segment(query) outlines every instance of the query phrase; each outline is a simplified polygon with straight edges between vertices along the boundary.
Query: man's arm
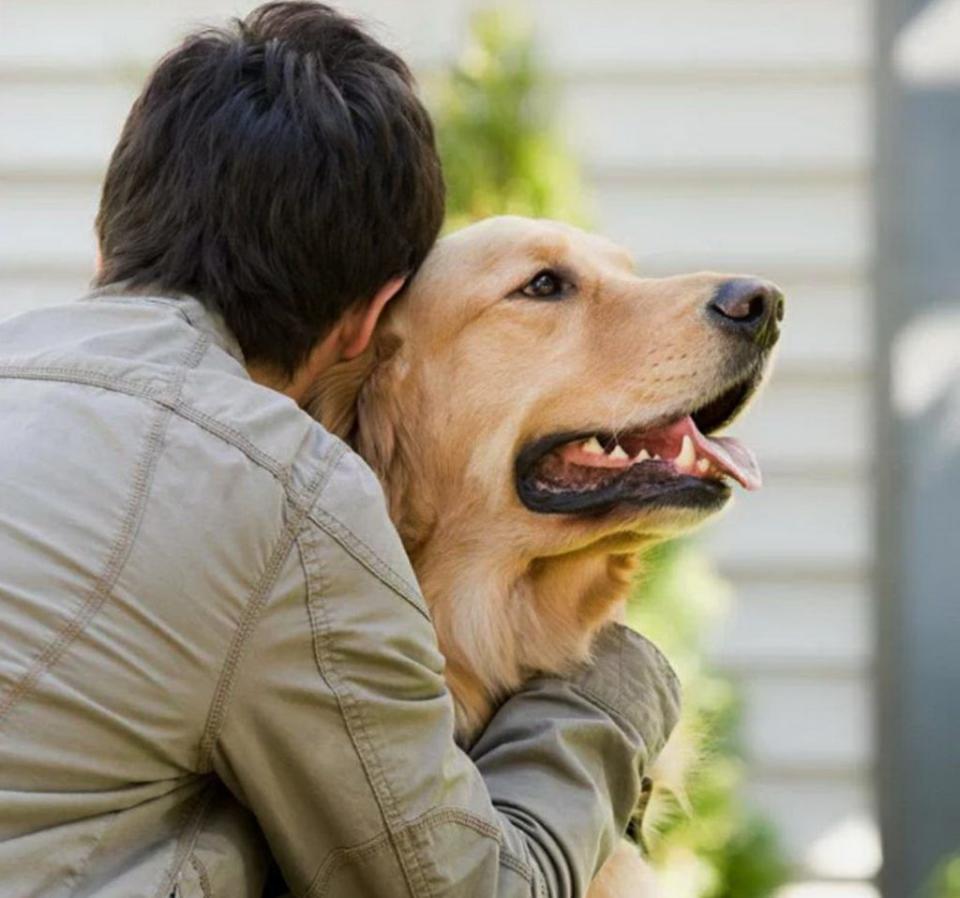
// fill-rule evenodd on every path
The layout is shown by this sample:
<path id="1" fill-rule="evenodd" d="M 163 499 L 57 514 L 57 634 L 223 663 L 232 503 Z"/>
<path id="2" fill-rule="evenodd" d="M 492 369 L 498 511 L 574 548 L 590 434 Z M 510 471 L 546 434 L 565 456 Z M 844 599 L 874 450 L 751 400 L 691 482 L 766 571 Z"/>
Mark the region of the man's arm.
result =
<path id="1" fill-rule="evenodd" d="M 442 676 L 443 663 L 430 622 L 422 610 L 313 529 L 299 540 L 299 559 L 292 557 L 246 649 L 215 753 L 214 768 L 257 816 L 290 887 L 296 895 L 432 896 L 578 896 L 612 850 L 639 796 L 641 767 L 660 749 L 678 714 L 675 677 L 654 647 L 637 635 L 616 626 L 601 636 L 593 665 L 569 681 L 541 677 L 502 705 L 468 756 L 453 743 L 453 703 Z"/>

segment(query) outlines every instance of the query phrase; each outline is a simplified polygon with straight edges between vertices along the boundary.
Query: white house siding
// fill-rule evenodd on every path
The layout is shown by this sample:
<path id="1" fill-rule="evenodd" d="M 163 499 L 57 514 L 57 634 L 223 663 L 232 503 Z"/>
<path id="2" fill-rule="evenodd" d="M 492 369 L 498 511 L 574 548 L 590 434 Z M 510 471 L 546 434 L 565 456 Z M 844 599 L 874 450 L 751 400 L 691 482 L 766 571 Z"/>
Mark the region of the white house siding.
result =
<path id="1" fill-rule="evenodd" d="M 704 268 L 756 272 L 779 281 L 790 297 L 777 379 L 741 427 L 762 458 L 767 487 L 736 506 L 705 538 L 723 571 L 737 587 L 737 603 L 715 645 L 716 661 L 743 685 L 749 797 L 776 821 L 802 881 L 828 884 L 794 886 L 790 897 L 872 894 L 858 882 L 874 870 L 871 702 L 872 663 L 869 524 L 872 454 L 869 442 L 870 296 L 866 273 L 869 257 L 870 152 L 869 67 L 870 0 L 536 0 L 528 4 L 542 58 L 558 80 L 556 125 L 583 160 L 598 227 L 632 248 L 643 270 L 654 273 Z M 0 4 L 0 314 L 78 295 L 89 277 L 94 250 L 91 227 L 103 167 L 146 66 L 189 26 L 247 10 L 252 4 L 204 0 L 149 3 L 108 0 L 3 0 Z M 369 0 L 346 5 L 379 20 L 382 33 L 428 77 L 460 47 L 471 5 L 463 0 Z"/>

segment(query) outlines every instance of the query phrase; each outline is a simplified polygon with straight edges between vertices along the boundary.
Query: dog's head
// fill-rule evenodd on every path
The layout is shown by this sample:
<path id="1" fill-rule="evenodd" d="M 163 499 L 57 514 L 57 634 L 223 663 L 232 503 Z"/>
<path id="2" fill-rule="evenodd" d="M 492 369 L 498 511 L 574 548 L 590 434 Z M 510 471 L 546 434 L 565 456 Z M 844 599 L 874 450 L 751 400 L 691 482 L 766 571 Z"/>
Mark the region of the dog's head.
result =
<path id="1" fill-rule="evenodd" d="M 457 517 L 473 516 L 473 539 L 484 539 L 484 522 L 516 553 L 531 560 L 594 546 L 622 553 L 698 524 L 727 503 L 733 480 L 750 490 L 760 485 L 760 474 L 752 453 L 735 440 L 714 435 L 736 417 L 760 383 L 783 316 L 783 299 L 776 287 L 756 279 L 706 273 L 655 279 L 638 275 L 627 252 L 604 239 L 556 222 L 509 217 L 486 220 L 441 240 L 406 292 L 390 309 L 369 355 L 339 368 L 321 383 L 313 410 L 328 427 L 351 439 L 385 481 L 394 516 L 411 552 L 438 527 L 447 528 Z"/>

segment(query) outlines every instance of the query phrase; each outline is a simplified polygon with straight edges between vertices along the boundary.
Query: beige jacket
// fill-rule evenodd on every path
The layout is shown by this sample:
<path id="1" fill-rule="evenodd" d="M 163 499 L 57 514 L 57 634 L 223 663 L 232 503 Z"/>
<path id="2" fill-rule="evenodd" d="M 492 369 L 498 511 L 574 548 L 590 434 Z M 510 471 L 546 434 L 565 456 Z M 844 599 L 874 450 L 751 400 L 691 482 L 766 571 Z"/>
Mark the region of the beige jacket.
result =
<path id="1" fill-rule="evenodd" d="M 271 853 L 296 896 L 579 896 L 628 820 L 643 764 L 661 746 L 678 713 L 675 679 L 655 648 L 623 629 L 605 634 L 595 665 L 570 682 L 542 678 L 505 703 L 469 754 L 454 745 L 452 706 L 427 608 L 388 517 L 378 482 L 360 459 L 286 398 L 249 380 L 236 342 L 195 300 L 102 295 L 66 306 L 33 312 L 0 324 L 0 896 L 238 897 L 259 895 Z"/>

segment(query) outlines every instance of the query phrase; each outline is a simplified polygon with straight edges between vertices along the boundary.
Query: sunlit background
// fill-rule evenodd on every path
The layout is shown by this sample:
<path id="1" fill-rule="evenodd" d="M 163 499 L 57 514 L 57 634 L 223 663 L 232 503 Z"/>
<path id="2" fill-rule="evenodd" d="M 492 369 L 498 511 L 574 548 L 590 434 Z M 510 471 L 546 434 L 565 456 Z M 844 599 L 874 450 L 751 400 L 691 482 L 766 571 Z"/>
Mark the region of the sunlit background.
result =
<path id="1" fill-rule="evenodd" d="M 377 34 L 411 61 L 438 118 L 456 221 L 506 209 L 576 218 L 629 246 L 644 273 L 663 274 L 707 268 L 759 274 L 777 281 L 789 295 L 784 338 L 773 383 L 738 430 L 759 454 L 767 482 L 697 541 L 663 556 L 655 582 L 636 602 L 654 607 L 652 627 L 685 658 L 689 689 L 718 733 L 706 739 L 705 776 L 693 806 L 711 826 L 694 831 L 682 821 L 664 836 L 663 862 L 681 866 L 671 898 L 858 898 L 960 895 L 960 867 L 936 862 L 960 846 L 960 710 L 952 698 L 960 693 L 960 595 L 953 552 L 959 554 L 960 330 L 958 183 L 960 179 L 960 2 L 893 0 L 541 0 L 490 15 L 491 4 L 452 0 L 348 0 L 339 6 L 370 18 Z M 90 280 L 95 250 L 92 227 L 102 173 L 129 106 L 151 63 L 189 28 L 246 12 L 255 4 L 214 0 L 0 0 L 0 315 L 78 297 Z M 683 606 L 683 634 L 672 616 L 671 599 Z M 888 864 L 881 872 L 881 816 Z"/>

